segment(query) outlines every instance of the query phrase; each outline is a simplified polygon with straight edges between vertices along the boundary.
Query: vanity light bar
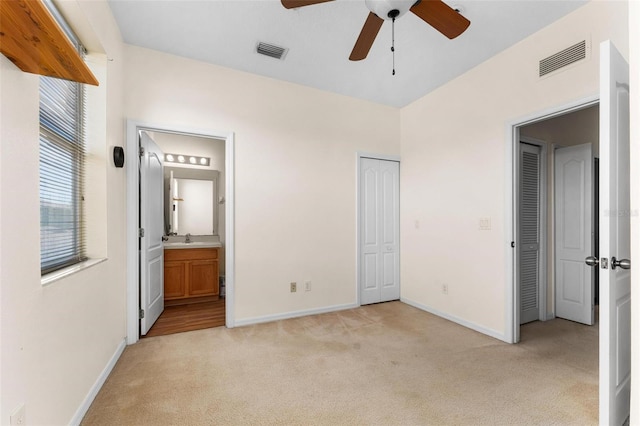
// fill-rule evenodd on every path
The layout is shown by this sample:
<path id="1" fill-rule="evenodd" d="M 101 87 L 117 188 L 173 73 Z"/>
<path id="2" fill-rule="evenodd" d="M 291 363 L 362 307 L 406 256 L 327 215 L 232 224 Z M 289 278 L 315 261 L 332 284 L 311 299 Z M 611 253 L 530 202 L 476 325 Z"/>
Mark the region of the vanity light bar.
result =
<path id="1" fill-rule="evenodd" d="M 186 164 L 200 166 L 210 166 L 210 158 L 208 157 L 193 156 L 189 155 L 178 154 L 166 153 L 164 157 L 165 162 L 174 163 Z"/>

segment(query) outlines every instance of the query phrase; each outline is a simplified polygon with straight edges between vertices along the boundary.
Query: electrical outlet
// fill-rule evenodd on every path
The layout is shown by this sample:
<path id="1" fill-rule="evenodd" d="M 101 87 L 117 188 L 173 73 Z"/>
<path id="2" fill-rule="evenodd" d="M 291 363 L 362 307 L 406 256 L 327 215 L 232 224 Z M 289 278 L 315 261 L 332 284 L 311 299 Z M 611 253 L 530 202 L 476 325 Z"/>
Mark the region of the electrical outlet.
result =
<path id="1" fill-rule="evenodd" d="M 290 292 L 292 292 L 292 293 L 297 291 L 297 283 L 295 282 L 291 282 L 290 285 Z"/>
<path id="2" fill-rule="evenodd" d="M 491 218 L 489 217 L 479 218 L 479 229 L 482 230 L 491 230 Z"/>
<path id="3" fill-rule="evenodd" d="M 311 281 L 305 281 L 305 291 L 311 291 Z"/>
<path id="4" fill-rule="evenodd" d="M 10 425 L 13 426 L 25 426 L 26 424 L 26 408 L 24 404 L 20 406 L 10 415 Z"/>
<path id="5" fill-rule="evenodd" d="M 442 292 L 444 295 L 448 295 L 448 284 L 442 284 Z"/>

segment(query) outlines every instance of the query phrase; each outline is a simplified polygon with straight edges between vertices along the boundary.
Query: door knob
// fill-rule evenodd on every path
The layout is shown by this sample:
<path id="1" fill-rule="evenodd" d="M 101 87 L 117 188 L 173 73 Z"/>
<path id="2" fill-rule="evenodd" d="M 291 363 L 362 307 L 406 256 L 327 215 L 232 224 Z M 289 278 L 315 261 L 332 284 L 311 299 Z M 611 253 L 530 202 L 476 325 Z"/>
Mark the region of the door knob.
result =
<path id="1" fill-rule="evenodd" d="M 612 256 L 611 261 L 611 268 L 615 270 L 618 266 L 619 267 L 626 270 L 630 269 L 631 265 L 631 264 L 630 260 L 626 259 L 621 259 L 619 260 Z"/>
<path id="2" fill-rule="evenodd" d="M 599 262 L 599 261 L 596 257 L 592 256 L 590 256 L 585 259 L 585 263 L 589 266 L 598 266 Z"/>

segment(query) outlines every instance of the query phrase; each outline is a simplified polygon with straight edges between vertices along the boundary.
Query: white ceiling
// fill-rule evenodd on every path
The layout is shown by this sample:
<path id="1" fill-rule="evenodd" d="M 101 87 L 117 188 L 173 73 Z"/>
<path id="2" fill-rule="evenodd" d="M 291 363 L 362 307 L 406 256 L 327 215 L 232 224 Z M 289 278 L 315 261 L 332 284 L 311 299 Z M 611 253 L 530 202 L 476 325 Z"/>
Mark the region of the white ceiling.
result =
<path id="1" fill-rule="evenodd" d="M 396 75 L 392 77 L 391 22 L 385 22 L 367 58 L 358 62 L 349 61 L 348 57 L 369 12 L 363 0 L 342 0 L 287 10 L 276 0 L 110 0 L 110 5 L 126 43 L 299 84 L 400 108 L 408 104 L 586 3 L 586 0 L 510 0 L 504 1 L 482 0 L 446 0 L 447 4 L 460 10 L 472 22 L 467 31 L 454 40 L 449 40 L 412 13 L 408 13 L 397 20 L 395 28 L 395 61 Z M 281 61 L 255 53 L 256 44 L 260 41 L 289 48 L 287 56 Z"/>

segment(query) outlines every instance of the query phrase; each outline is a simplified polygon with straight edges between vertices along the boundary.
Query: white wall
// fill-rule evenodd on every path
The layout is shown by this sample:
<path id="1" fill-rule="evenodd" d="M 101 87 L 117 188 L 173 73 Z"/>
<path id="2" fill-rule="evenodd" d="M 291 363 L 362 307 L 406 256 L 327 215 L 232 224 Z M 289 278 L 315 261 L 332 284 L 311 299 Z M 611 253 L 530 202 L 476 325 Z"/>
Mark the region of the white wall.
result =
<path id="1" fill-rule="evenodd" d="M 271 315 L 354 304 L 356 300 L 356 191 L 356 150 L 397 155 L 399 151 L 399 110 L 291 84 L 136 47 L 126 45 L 125 114 L 127 118 L 157 125 L 204 129 L 219 133 L 235 132 L 235 212 L 236 248 L 235 303 L 236 323 L 263 319 Z M 289 282 L 301 282 L 312 280 L 312 292 L 289 293 Z"/>
<path id="2" fill-rule="evenodd" d="M 599 146 L 599 105 L 594 106 L 557 117 L 521 127 L 519 135 L 542 140 L 557 147 L 578 145 L 588 143 L 592 144 L 594 155 L 598 158 Z"/>
<path id="3" fill-rule="evenodd" d="M 0 424 L 8 424 L 10 414 L 21 404 L 26 404 L 26 424 L 69 424 L 108 362 L 121 345 L 125 336 L 125 227 L 125 178 L 123 170 L 114 168 L 110 156 L 112 145 L 123 145 L 121 39 L 106 2 L 84 2 L 68 1 L 66 6 L 78 13 L 71 24 L 81 24 L 77 30 L 81 37 L 87 30 L 96 33 L 88 43 L 93 50 L 97 44 L 114 62 L 108 62 L 103 54 L 103 63 L 107 70 L 100 82 L 106 93 L 106 111 L 102 110 L 102 150 L 93 150 L 91 162 L 101 162 L 104 176 L 94 179 L 102 189 L 94 195 L 106 209 L 104 232 L 97 230 L 96 244 L 103 246 L 107 261 L 43 287 L 40 278 L 38 135 L 39 131 L 39 77 L 19 71 L 5 56 L 0 56 L 0 137 L 2 141 L 0 153 L 0 309 L 2 317 L 1 330 Z"/>
<path id="4" fill-rule="evenodd" d="M 401 179 L 402 206 L 401 213 L 402 254 L 401 258 L 402 298 L 410 302 L 445 315 L 503 339 L 507 329 L 505 314 L 507 290 L 506 269 L 511 250 L 510 222 L 505 224 L 507 184 L 507 124 L 531 114 L 598 94 L 599 43 L 610 38 L 624 55 L 628 50 L 627 6 L 625 2 L 596 2 L 591 2 L 407 107 L 401 111 L 402 158 Z M 588 36 L 593 44 L 590 59 L 548 78 L 538 79 L 537 72 L 538 61 L 581 40 Z M 479 230 L 479 218 L 491 218 L 492 230 Z M 442 284 L 448 284 L 448 296 L 441 293 Z"/>

